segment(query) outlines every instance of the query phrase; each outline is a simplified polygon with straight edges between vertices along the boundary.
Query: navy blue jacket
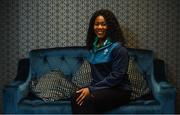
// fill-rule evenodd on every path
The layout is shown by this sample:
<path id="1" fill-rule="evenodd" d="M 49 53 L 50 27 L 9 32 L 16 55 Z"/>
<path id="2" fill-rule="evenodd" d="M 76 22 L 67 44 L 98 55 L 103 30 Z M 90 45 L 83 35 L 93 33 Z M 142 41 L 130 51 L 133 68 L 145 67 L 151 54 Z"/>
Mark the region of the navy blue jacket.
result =
<path id="1" fill-rule="evenodd" d="M 100 89 L 110 88 L 115 87 L 119 88 L 123 90 L 131 90 L 131 86 L 129 81 L 128 80 L 128 76 L 127 74 L 129 57 L 128 54 L 127 49 L 122 46 L 121 43 L 117 42 L 113 43 L 112 43 L 105 46 L 96 50 L 97 51 L 91 50 L 90 53 L 89 59 L 91 66 L 92 76 L 93 80 L 91 85 L 89 86 L 90 92 L 93 92 Z"/>

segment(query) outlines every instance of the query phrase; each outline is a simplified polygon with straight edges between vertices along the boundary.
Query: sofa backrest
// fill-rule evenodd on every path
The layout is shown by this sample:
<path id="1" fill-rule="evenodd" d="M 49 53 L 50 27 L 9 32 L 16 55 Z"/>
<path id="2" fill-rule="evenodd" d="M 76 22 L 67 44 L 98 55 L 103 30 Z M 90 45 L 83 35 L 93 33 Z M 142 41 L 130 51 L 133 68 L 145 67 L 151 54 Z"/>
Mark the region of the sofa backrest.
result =
<path id="1" fill-rule="evenodd" d="M 71 76 L 80 66 L 83 61 L 84 58 L 85 60 L 88 56 L 88 51 L 84 48 L 86 47 L 65 47 L 63 48 L 52 48 L 44 49 L 32 50 L 30 53 L 30 61 L 31 73 L 31 77 L 38 77 L 52 70 L 59 70 L 63 71 L 65 75 L 71 77 Z M 128 50 L 129 56 L 133 57 L 136 61 L 138 64 L 139 69 L 145 76 L 148 81 L 148 83 L 150 86 L 151 88 L 151 74 L 153 74 L 153 53 L 151 50 L 147 50 L 139 49 L 128 48 Z"/>
<path id="2" fill-rule="evenodd" d="M 67 77 L 71 77 L 71 76 L 80 66 L 83 61 L 83 59 L 87 57 L 88 54 L 87 49 L 86 51 L 84 47 L 67 47 L 63 48 L 52 48 L 44 49 L 32 50 L 30 53 L 30 58 L 31 76 L 32 78 L 35 77 L 39 78 L 38 77 L 52 70 L 61 70 Z"/>

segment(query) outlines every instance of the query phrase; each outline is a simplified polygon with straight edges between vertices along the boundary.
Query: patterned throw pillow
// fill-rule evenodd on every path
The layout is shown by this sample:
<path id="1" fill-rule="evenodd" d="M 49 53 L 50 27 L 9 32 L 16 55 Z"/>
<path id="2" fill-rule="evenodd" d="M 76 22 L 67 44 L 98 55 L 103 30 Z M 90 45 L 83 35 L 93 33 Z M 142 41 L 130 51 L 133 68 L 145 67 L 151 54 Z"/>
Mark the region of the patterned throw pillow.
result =
<path id="1" fill-rule="evenodd" d="M 134 59 L 134 58 L 131 57 L 129 61 L 129 64 L 128 71 L 130 83 L 132 84 L 132 88 L 131 99 L 133 100 L 138 98 L 147 94 L 149 94 L 150 90 L 148 87 L 146 80 L 144 78 L 143 74 L 139 72 L 141 71 L 138 70 L 138 66 Z"/>
<path id="2" fill-rule="evenodd" d="M 89 63 L 87 62 L 89 61 L 84 60 L 84 61 L 81 66 L 76 72 L 77 73 L 73 74 L 72 82 L 78 86 L 80 88 L 85 87 L 90 85 L 92 81 L 91 72 L 91 68 Z"/>
<path id="3" fill-rule="evenodd" d="M 31 89 L 34 94 L 38 97 L 44 100 L 45 102 L 50 101 L 54 101 L 62 99 L 66 99 L 70 98 L 75 91 L 76 91 L 77 87 L 77 86 L 70 81 L 66 79 L 65 80 L 65 76 L 62 72 L 58 71 L 50 71 L 50 72 L 40 77 L 40 79 L 36 80 L 32 80 L 31 83 Z"/>

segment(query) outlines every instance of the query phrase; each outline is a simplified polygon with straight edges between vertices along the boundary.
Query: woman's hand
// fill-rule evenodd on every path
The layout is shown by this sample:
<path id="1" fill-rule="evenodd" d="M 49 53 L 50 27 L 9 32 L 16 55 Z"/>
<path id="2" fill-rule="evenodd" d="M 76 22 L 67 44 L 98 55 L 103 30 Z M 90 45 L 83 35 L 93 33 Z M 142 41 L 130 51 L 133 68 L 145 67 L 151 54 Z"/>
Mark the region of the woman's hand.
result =
<path id="1" fill-rule="evenodd" d="M 90 93 L 89 88 L 83 88 L 77 91 L 76 92 L 76 93 L 80 93 L 80 94 L 76 100 L 77 104 L 81 106 L 83 103 L 85 99 L 89 94 L 90 96 Z"/>

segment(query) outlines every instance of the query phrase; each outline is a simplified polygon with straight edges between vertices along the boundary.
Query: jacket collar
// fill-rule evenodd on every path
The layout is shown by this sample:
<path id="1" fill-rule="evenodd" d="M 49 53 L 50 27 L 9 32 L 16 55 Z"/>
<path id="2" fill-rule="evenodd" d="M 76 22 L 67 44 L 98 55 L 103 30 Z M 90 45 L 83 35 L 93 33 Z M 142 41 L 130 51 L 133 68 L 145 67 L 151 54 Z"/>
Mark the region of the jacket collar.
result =
<path id="1" fill-rule="evenodd" d="M 94 42 L 93 45 L 93 52 L 96 52 L 105 48 L 106 48 L 112 44 L 112 42 L 111 42 L 109 37 L 107 37 L 103 44 L 99 47 L 97 47 L 98 39 L 98 37 L 96 37 Z"/>

